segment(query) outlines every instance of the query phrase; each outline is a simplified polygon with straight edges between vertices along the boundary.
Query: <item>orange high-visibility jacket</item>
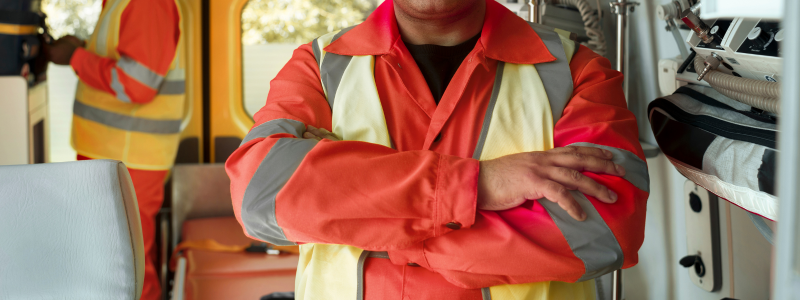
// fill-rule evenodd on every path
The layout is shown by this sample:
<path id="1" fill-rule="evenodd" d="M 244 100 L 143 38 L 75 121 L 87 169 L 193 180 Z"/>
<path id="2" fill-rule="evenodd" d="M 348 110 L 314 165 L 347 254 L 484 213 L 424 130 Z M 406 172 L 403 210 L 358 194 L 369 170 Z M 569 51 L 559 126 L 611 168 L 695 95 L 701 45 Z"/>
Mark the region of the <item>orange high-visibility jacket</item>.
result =
<path id="1" fill-rule="evenodd" d="M 501 212 L 476 210 L 479 163 L 473 156 L 487 111 L 499 62 L 514 64 L 538 64 L 556 60 L 529 25 L 496 2 L 489 0 L 480 40 L 459 68 L 437 106 L 421 73 L 400 38 L 391 1 L 386 1 L 363 23 L 338 36 L 324 51 L 343 56 L 374 55 L 374 78 L 393 148 L 359 141 L 321 141 L 306 149 L 287 149 L 280 140 L 300 138 L 307 124 L 332 130 L 332 112 L 323 85 L 315 50 L 310 44 L 301 46 L 272 83 L 267 104 L 254 116 L 258 135 L 248 136 L 226 164 L 231 183 L 234 212 L 250 237 L 276 243 L 309 243 L 350 245 L 369 251 L 387 251 L 389 259 L 367 258 L 363 273 L 364 299 L 469 299 L 481 299 L 481 287 L 544 281 L 576 282 L 592 268 L 579 253 L 591 253 L 593 245 L 572 243 L 540 203 L 532 200 L 519 207 Z M 569 65 L 574 91 L 552 131 L 555 148 L 583 142 L 626 153 L 644 165 L 635 116 L 627 109 L 621 87 L 623 75 L 611 69 L 608 61 L 582 46 L 577 49 Z M 613 235 L 622 254 L 622 268 L 634 266 L 644 237 L 647 184 L 633 184 L 627 178 L 583 172 L 587 176 L 617 192 L 620 200 L 610 205 L 586 196 Z"/>
<path id="2" fill-rule="evenodd" d="M 124 161 L 128 167 L 138 169 L 163 170 L 171 168 L 177 149 L 184 104 L 184 58 L 176 54 L 180 49 L 179 12 L 175 0 L 105 0 L 98 23 L 85 48 L 77 48 L 69 62 L 79 77 L 74 108 L 72 144 L 78 154 L 97 159 L 114 159 Z"/>

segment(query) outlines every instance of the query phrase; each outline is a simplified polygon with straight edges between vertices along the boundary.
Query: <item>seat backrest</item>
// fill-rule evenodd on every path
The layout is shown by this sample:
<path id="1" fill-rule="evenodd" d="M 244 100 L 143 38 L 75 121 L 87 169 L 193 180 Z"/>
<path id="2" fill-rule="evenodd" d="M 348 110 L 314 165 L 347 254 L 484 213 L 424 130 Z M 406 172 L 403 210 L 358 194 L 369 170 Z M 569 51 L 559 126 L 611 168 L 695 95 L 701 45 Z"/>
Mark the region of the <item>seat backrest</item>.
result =
<path id="1" fill-rule="evenodd" d="M 74 162 L 28 165 L 0 166 L 0 299 L 140 299 L 144 273 L 144 250 L 136 197 L 128 171 L 123 163 L 110 160 L 95 160 Z"/>
<path id="2" fill-rule="evenodd" d="M 230 180 L 227 174 L 223 163 L 215 164 L 180 164 L 173 167 L 172 182 L 172 248 L 174 249 L 180 239 L 181 228 L 184 221 L 199 218 L 234 216 L 230 191 Z"/>

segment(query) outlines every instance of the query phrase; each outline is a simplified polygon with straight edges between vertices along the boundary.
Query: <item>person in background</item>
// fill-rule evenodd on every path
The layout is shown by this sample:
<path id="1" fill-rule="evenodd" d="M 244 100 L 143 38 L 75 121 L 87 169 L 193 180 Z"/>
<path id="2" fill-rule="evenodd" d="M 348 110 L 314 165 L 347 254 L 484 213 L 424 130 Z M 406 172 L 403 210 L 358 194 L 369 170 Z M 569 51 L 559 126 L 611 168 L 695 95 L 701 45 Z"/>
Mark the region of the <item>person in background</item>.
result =
<path id="1" fill-rule="evenodd" d="M 299 48 L 272 82 L 266 105 L 254 116 L 255 125 L 226 163 L 235 213 L 247 236 L 279 245 L 301 245 L 296 286 L 296 299 L 595 299 L 593 278 L 637 263 L 637 253 L 643 241 L 649 178 L 634 115 L 628 110 L 622 89 L 622 74 L 611 69 L 608 60 L 581 46 L 567 32 L 526 22 L 494 0 L 386 0 L 360 25 L 327 34 Z"/>
<path id="2" fill-rule="evenodd" d="M 104 0 L 99 20 L 89 40 L 84 42 L 73 36 L 65 36 L 54 42 L 47 50 L 49 58 L 53 63 L 72 66 L 79 79 L 73 111 L 72 145 L 78 154 L 78 159 L 112 159 L 124 162 L 128 169 L 137 195 L 145 247 L 145 280 L 141 299 L 152 300 L 162 298 L 154 260 L 157 255 L 155 247 L 155 217 L 162 204 L 166 177 L 174 161 L 179 142 L 180 126 L 184 112 L 184 85 L 183 62 L 181 58 L 180 17 L 177 5 L 173 0 Z"/>

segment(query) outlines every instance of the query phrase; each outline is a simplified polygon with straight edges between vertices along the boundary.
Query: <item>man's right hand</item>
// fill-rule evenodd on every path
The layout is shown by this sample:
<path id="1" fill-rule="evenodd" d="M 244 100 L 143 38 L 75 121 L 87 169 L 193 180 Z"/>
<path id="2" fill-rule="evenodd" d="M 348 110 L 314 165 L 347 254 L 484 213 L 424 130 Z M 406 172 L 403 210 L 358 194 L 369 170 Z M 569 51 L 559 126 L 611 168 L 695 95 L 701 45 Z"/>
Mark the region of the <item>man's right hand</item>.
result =
<path id="1" fill-rule="evenodd" d="M 576 220 L 582 221 L 586 219 L 585 213 L 568 190 L 577 190 L 607 203 L 615 203 L 618 197 L 614 192 L 581 173 L 583 171 L 621 176 L 625 174 L 624 167 L 612 163 L 613 154 L 609 151 L 597 148 L 571 146 L 551 149 L 547 151 L 519 153 L 481 162 L 478 187 L 478 209 L 487 210 L 504 210 L 519 206 L 528 200 L 544 198 L 556 203 Z"/>
<path id="2" fill-rule="evenodd" d="M 57 40 L 50 45 L 45 46 L 46 53 L 50 61 L 56 64 L 61 65 L 69 65 L 72 56 L 75 50 L 79 47 L 85 46 L 85 42 L 76 37 L 71 35 L 67 35 Z"/>

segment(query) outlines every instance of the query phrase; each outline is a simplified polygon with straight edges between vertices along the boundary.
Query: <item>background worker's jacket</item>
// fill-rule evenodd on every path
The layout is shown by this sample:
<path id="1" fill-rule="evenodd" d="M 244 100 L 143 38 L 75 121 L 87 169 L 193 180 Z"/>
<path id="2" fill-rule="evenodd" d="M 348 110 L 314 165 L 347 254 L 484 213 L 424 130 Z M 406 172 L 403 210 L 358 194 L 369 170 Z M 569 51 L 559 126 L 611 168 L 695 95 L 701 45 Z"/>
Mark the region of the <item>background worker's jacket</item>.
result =
<path id="1" fill-rule="evenodd" d="M 273 82 L 267 105 L 255 115 L 256 127 L 270 123 L 265 135 L 248 137 L 227 162 L 235 211 L 247 234 L 261 240 L 350 245 L 370 251 L 387 251 L 390 259 L 366 258 L 363 284 L 365 299 L 393 299 L 402 296 L 412 299 L 480 299 L 483 287 L 543 281 L 577 282 L 588 271 L 583 259 L 576 255 L 558 225 L 536 200 L 516 208 L 499 212 L 476 210 L 479 161 L 472 159 L 492 92 L 498 61 L 514 64 L 537 64 L 555 60 L 536 33 L 526 23 L 492 0 L 488 2 L 485 22 L 480 40 L 455 75 L 437 107 L 417 66 L 400 39 L 391 2 L 387 1 L 360 25 L 343 34 L 324 51 L 341 55 L 375 55 L 374 78 L 393 148 L 358 141 L 320 141 L 302 149 L 285 147 L 283 140 L 301 137 L 305 124 L 332 130 L 332 113 L 322 85 L 328 75 L 321 76 L 312 45 L 302 45 Z M 621 88 L 622 75 L 610 69 L 607 60 L 580 46 L 570 62 L 574 93 L 553 130 L 553 146 L 560 147 L 576 143 L 591 143 L 629 152 L 644 162 L 634 115 L 627 110 Z M 635 265 L 642 240 L 647 192 L 621 177 L 584 173 L 620 195 L 616 204 L 606 204 L 587 197 L 614 235 L 624 257 L 623 268 Z"/>
<path id="2" fill-rule="evenodd" d="M 165 170 L 171 167 L 178 147 L 180 127 L 184 111 L 184 58 L 179 54 L 181 47 L 178 9 L 174 0 L 105 0 L 97 25 L 85 48 L 77 48 L 72 57 L 70 63 L 80 79 L 73 109 L 72 145 L 79 155 L 97 159 L 114 159 L 123 161 L 130 168 L 150 170 Z"/>

